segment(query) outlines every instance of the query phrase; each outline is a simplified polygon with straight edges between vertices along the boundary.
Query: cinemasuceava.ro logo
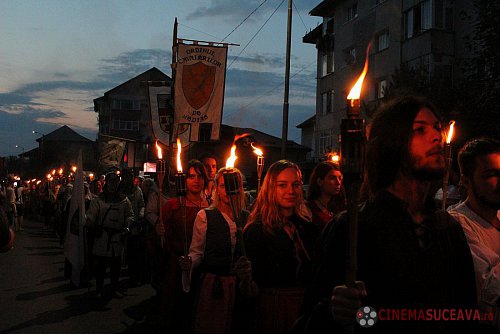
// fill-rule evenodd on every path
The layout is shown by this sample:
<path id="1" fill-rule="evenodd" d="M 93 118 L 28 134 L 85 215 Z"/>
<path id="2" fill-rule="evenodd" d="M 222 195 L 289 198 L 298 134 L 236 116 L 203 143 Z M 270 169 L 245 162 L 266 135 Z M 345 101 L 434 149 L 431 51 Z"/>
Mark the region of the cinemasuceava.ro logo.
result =
<path id="1" fill-rule="evenodd" d="M 377 311 L 373 308 L 369 306 L 364 306 L 360 308 L 359 309 L 356 314 L 356 320 L 359 325 L 366 328 L 372 327 L 377 321 L 378 319 L 378 315 Z"/>

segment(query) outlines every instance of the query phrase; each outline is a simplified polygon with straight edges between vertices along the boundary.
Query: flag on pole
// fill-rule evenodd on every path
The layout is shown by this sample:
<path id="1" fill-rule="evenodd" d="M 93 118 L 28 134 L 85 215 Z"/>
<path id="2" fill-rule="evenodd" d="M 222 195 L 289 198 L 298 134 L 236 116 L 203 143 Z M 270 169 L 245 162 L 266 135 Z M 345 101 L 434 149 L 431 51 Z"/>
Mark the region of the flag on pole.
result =
<path id="1" fill-rule="evenodd" d="M 182 39 L 177 46 L 177 61 L 175 65 L 175 106 L 174 133 L 185 132 L 189 128 L 191 142 L 199 141 L 200 124 L 207 124 L 210 128 L 210 140 L 219 140 L 224 96 L 225 80 L 227 57 L 227 45 L 214 46 L 212 42 L 207 45 L 202 45 L 197 42 L 193 44 L 184 44 Z"/>
<path id="2" fill-rule="evenodd" d="M 85 213 L 84 190 L 84 183 L 82 159 L 82 152 L 80 149 L 77 161 L 77 168 L 73 186 L 72 194 L 69 207 L 67 225 L 64 248 L 64 252 L 65 256 L 72 265 L 71 281 L 77 286 L 80 286 L 80 276 L 85 264 L 85 244 L 84 233 Z"/>

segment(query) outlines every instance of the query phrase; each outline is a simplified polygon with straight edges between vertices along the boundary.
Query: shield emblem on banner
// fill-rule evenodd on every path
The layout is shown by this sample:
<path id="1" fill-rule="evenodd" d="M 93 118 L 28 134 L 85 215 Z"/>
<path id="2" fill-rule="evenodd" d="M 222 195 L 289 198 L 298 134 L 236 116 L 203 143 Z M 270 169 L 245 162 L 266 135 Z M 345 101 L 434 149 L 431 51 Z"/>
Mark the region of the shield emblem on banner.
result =
<path id="1" fill-rule="evenodd" d="M 196 64 L 183 66 L 182 79 L 182 83 L 183 93 L 187 101 L 194 109 L 198 110 L 207 103 L 214 89 L 216 66 L 210 66 L 206 65 L 201 62 L 197 62 Z"/>

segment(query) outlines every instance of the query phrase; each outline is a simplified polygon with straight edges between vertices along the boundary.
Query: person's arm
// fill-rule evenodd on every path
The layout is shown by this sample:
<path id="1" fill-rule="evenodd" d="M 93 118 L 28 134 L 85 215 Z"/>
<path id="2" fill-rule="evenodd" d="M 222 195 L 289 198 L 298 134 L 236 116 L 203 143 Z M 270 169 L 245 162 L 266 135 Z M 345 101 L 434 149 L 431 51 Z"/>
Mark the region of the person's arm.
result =
<path id="1" fill-rule="evenodd" d="M 137 202 L 138 208 L 138 217 L 141 221 L 145 216 L 145 203 L 142 191 L 138 186 L 137 189 L 138 197 L 137 195 L 138 200 L 138 204 Z"/>
<path id="2" fill-rule="evenodd" d="M 159 217 L 158 202 L 158 193 L 151 191 L 148 196 L 148 199 L 147 204 L 145 210 L 145 217 L 149 224 L 154 227 L 158 221 Z"/>
<path id="3" fill-rule="evenodd" d="M 203 261 L 206 242 L 207 220 L 207 216 L 205 210 L 200 210 L 197 215 L 193 227 L 193 234 L 191 243 L 189 251 L 189 255 L 191 258 L 192 264 L 192 268 L 197 268 L 201 263 Z"/>
<path id="4" fill-rule="evenodd" d="M 450 213 L 461 225 L 469 246 L 473 260 L 479 301 L 492 306 L 497 306 L 499 301 L 500 289 L 500 256 L 493 250 L 484 246 L 484 244 L 478 235 L 474 230 L 471 225 L 472 224 L 466 216 L 458 213 Z"/>

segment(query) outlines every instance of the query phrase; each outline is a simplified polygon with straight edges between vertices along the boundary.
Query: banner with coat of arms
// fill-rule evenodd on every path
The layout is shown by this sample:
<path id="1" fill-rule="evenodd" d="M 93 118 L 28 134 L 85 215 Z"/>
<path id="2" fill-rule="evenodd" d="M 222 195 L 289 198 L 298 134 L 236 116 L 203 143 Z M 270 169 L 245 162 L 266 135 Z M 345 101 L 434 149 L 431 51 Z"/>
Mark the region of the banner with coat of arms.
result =
<path id="1" fill-rule="evenodd" d="M 219 46 L 178 43 L 177 48 L 177 58 L 175 80 L 175 117 L 174 121 L 176 133 L 183 132 L 189 129 L 189 138 L 191 142 L 199 141 L 200 124 L 211 124 L 210 140 L 218 140 L 219 138 L 224 96 L 226 66 L 227 60 L 227 45 Z"/>

